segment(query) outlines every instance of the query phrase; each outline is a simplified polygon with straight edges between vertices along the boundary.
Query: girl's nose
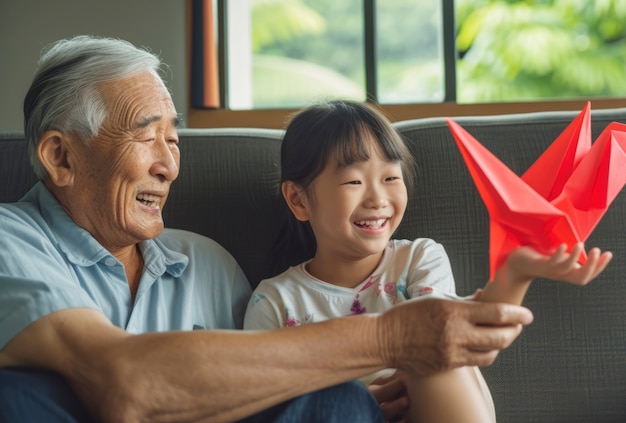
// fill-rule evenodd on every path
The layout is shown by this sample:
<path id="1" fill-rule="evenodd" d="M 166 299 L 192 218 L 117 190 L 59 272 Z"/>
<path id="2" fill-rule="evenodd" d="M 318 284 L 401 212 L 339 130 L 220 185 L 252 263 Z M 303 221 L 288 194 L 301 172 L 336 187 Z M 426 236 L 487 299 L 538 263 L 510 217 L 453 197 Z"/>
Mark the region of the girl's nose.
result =
<path id="1" fill-rule="evenodd" d="M 365 207 L 370 208 L 374 208 L 376 209 L 386 207 L 389 203 L 388 199 L 380 189 L 376 187 L 370 187 L 367 191 L 366 197 L 364 203 Z"/>

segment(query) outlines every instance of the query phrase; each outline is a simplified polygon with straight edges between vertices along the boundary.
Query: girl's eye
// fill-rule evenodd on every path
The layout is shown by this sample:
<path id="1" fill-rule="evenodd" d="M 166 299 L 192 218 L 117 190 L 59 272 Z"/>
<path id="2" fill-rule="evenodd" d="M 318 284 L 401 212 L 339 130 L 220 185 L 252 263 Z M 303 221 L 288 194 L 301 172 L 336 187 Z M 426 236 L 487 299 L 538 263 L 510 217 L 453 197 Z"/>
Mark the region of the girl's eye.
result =
<path id="1" fill-rule="evenodd" d="M 357 185 L 361 184 L 361 181 L 355 180 L 351 181 L 349 181 L 343 184 L 348 185 Z"/>
<path id="2" fill-rule="evenodd" d="M 393 177 L 388 177 L 384 180 L 388 182 L 389 182 L 397 180 L 400 180 L 401 178 L 397 176 L 391 176 Z"/>

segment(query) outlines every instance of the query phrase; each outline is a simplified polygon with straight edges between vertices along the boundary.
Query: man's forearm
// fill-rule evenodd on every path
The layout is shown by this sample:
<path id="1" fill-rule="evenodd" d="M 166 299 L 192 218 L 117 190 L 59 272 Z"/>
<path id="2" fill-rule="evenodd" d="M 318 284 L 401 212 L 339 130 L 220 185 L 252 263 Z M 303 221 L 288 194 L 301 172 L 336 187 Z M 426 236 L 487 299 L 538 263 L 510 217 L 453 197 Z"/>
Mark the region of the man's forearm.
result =
<path id="1" fill-rule="evenodd" d="M 150 360 L 139 363 L 139 368 L 129 369 L 131 373 L 139 373 L 160 367 L 166 367 L 156 375 L 155 385 L 176 388 L 159 390 L 162 398 L 153 399 L 144 408 L 169 414 L 173 410 L 157 410 L 164 404 L 176 404 L 182 410 L 195 410 L 210 421 L 231 421 L 254 413 L 297 396 L 359 377 L 384 367 L 374 351 L 366 352 L 375 344 L 372 330 L 374 321 L 369 315 L 348 320 L 342 319 L 297 328 L 263 332 L 207 332 L 151 334 L 133 338 L 131 349 L 136 351 L 151 350 Z M 168 362 L 172 365 L 159 365 Z"/>
<path id="2" fill-rule="evenodd" d="M 53 322 L 36 322 L 3 350 L 2 356 L 12 356 L 19 365 L 46 368 L 64 375 L 90 410 L 107 421 L 181 421 L 189 419 L 199 421 L 233 421 L 300 395 L 356 378 L 385 367 L 377 348 L 377 316 L 365 315 L 347 319 L 338 319 L 298 328 L 264 332 L 218 331 L 171 332 L 131 335 L 96 319 L 89 324 L 84 324 L 94 312 L 90 310 L 67 310 L 51 315 Z M 44 349 L 52 354 L 35 354 Z"/>
<path id="3" fill-rule="evenodd" d="M 168 332 L 132 335 L 113 325 L 99 312 L 88 309 L 69 309 L 51 314 L 32 324 L 15 337 L 0 353 L 0 365 L 20 365 L 57 371 L 66 378 L 89 409 L 102 421 L 120 422 L 129 421 L 232 421 L 300 395 L 360 377 L 383 368 L 398 368 L 419 376 L 428 376 L 460 366 L 491 364 L 500 350 L 509 346 L 521 331 L 521 325 L 530 323 L 533 317 L 527 309 L 504 304 L 485 304 L 463 301 L 425 299 L 399 304 L 383 314 L 365 314 L 297 327 L 264 332 L 218 331 Z"/>

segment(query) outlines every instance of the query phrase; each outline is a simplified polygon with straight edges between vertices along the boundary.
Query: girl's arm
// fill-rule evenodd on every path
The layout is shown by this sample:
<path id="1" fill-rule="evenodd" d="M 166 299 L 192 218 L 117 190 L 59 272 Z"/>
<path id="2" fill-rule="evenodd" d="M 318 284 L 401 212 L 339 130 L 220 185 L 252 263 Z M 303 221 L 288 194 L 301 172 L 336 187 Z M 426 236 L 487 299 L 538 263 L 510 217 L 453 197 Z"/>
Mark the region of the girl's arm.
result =
<path id="1" fill-rule="evenodd" d="M 533 279 L 538 277 L 561 281 L 577 285 L 586 285 L 603 271 L 612 258 L 612 252 L 601 253 L 597 247 L 589 250 L 587 262 L 583 265 L 578 263 L 578 258 L 584 247 L 583 243 L 577 243 L 570 254 L 566 252 L 566 246 L 562 244 L 552 256 L 544 255 L 529 247 L 521 247 L 515 250 L 508 256 L 503 265 L 496 273 L 494 281 L 487 283 L 479 296 L 479 301 L 490 301 L 503 302 L 520 305 Z"/>
<path id="2" fill-rule="evenodd" d="M 483 423 L 496 421 L 495 411 L 489 390 L 478 368 L 465 366 L 428 377 L 408 377 L 406 383 L 410 404 L 411 422 L 428 422 Z M 479 301 L 502 302 L 520 305 L 532 280 L 537 277 L 553 279 L 584 286 L 599 275 L 613 258 L 610 252 L 601 253 L 597 247 L 589 251 L 587 262 L 581 266 L 577 260 L 584 248 L 583 243 L 576 244 L 570 254 L 566 253 L 566 246 L 561 246 L 551 257 L 541 254 L 529 247 L 522 247 L 512 252 L 497 273 L 494 281 L 487 284 L 479 296 Z"/>

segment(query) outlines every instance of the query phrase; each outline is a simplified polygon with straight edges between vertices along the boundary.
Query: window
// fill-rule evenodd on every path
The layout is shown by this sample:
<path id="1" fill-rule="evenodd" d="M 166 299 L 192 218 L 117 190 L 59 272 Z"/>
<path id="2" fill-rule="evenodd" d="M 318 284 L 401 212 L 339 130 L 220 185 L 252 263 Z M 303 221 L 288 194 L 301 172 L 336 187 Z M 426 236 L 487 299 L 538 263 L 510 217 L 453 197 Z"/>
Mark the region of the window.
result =
<path id="1" fill-rule="evenodd" d="M 300 107 L 313 99 L 340 97 L 360 100 L 373 99 L 382 103 L 422 103 L 441 102 L 444 98 L 443 80 L 442 7 L 438 0 L 387 0 L 383 1 L 343 0 L 237 0 L 220 2 L 217 7 L 222 7 L 226 50 L 226 102 L 229 109 L 251 109 Z"/>
<path id="2" fill-rule="evenodd" d="M 316 99 L 338 97 L 362 100 L 371 99 L 381 104 L 435 104 L 450 102 L 467 104 L 626 96 L 626 2 L 621 0 L 267 0 L 215 0 L 221 56 L 221 107 L 233 110 L 298 108 Z"/>

